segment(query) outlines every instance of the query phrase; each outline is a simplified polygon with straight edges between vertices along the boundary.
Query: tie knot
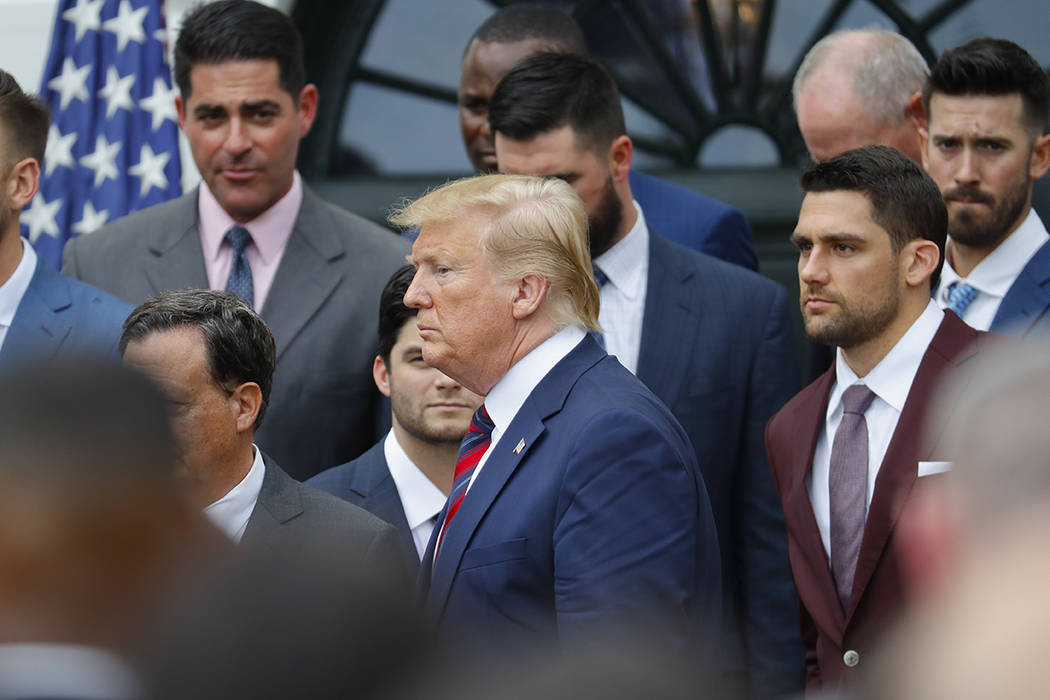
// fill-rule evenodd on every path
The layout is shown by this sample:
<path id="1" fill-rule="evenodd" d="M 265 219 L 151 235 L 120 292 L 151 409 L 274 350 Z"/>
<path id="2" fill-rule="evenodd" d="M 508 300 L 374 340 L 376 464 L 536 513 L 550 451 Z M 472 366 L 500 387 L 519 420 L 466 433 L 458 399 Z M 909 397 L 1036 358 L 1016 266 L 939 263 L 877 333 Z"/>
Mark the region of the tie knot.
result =
<path id="1" fill-rule="evenodd" d="M 494 428 L 494 423 L 490 417 L 483 403 L 476 411 L 469 426 L 468 433 L 475 433 L 488 435 L 492 433 Z"/>
<path id="2" fill-rule="evenodd" d="M 846 389 L 842 397 L 843 411 L 850 414 L 863 414 L 874 399 L 875 395 L 866 385 L 860 384 L 855 384 Z"/>
<path id="3" fill-rule="evenodd" d="M 609 280 L 608 276 L 604 272 L 601 268 L 596 265 L 593 268 L 593 275 L 596 283 L 600 290 Z"/>
<path id="4" fill-rule="evenodd" d="M 233 247 L 236 254 L 241 255 L 250 241 L 252 240 L 250 232 L 245 228 L 240 226 L 233 226 L 227 232 L 225 237 Z"/>
<path id="5" fill-rule="evenodd" d="M 965 282 L 957 281 L 951 283 L 948 288 L 947 308 L 951 310 L 961 317 L 978 293 L 978 289 Z"/>

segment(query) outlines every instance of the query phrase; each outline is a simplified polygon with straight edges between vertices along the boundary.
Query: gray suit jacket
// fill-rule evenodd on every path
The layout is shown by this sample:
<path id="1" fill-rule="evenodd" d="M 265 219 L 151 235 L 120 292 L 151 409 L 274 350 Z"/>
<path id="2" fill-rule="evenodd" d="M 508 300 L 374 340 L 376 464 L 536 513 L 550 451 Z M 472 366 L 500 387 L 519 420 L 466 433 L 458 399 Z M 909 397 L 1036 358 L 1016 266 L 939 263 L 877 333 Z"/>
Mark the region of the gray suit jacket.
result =
<path id="1" fill-rule="evenodd" d="M 278 363 L 266 418 L 255 440 L 296 478 L 304 479 L 328 467 L 346 462 L 368 449 L 377 438 L 378 395 L 370 372 L 376 351 L 377 308 L 380 292 L 393 271 L 402 264 L 409 245 L 399 237 L 362 218 L 331 205 L 304 186 L 302 207 L 261 313 L 276 338 Z M 63 272 L 135 304 L 168 290 L 208 286 L 197 222 L 197 193 L 196 189 L 182 197 L 127 216 L 86 237 L 71 239 L 65 248 Z"/>
<path id="2" fill-rule="evenodd" d="M 242 546 L 255 549 L 265 547 L 288 552 L 300 551 L 305 548 L 334 552 L 360 562 L 363 571 L 390 579 L 394 585 L 408 587 L 409 571 L 403 559 L 401 540 L 396 529 L 360 507 L 292 479 L 274 460 L 264 453 L 265 472 L 262 487 L 241 541 Z"/>

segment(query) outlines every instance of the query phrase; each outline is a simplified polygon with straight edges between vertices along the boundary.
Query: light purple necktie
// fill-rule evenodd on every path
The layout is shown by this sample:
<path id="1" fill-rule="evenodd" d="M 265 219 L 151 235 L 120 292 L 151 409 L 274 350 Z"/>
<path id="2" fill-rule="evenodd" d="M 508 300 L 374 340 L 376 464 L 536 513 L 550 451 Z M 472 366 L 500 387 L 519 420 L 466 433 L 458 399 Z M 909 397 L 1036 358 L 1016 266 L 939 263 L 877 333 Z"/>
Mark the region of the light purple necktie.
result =
<path id="1" fill-rule="evenodd" d="M 844 611 L 848 610 L 858 555 L 864 531 L 868 464 L 868 431 L 864 413 L 876 395 L 866 385 L 858 384 L 847 388 L 842 397 L 843 415 L 834 437 L 831 453 L 829 482 L 830 500 L 830 533 L 832 570 L 840 602 Z"/>

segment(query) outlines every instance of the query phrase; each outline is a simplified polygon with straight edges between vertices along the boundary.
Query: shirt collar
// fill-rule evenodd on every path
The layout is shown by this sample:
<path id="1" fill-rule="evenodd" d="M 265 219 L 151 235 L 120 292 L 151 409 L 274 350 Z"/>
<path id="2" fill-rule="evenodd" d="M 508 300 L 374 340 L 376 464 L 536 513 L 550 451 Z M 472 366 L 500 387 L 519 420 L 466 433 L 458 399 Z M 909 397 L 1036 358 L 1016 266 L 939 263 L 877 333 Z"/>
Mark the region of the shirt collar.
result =
<path id="1" fill-rule="evenodd" d="M 18 308 L 31 282 L 37 263 L 37 256 L 33 248 L 22 239 L 22 256 L 20 262 L 11 276 L 7 281 L 0 285 L 0 326 L 10 328 Z"/>
<path id="2" fill-rule="evenodd" d="M 637 214 L 637 221 L 626 236 L 592 262 L 606 274 L 609 281 L 629 299 L 635 299 L 645 288 L 648 255 L 649 233 L 642 209 L 636 202 L 632 202 Z"/>
<path id="3" fill-rule="evenodd" d="M 948 287 L 954 282 L 964 280 L 984 294 L 1001 299 L 1005 296 L 1021 271 L 1035 254 L 1050 238 L 1042 222 L 1034 209 L 1030 209 L 1028 214 L 1018 228 L 1004 240 L 976 266 L 966 278 L 960 277 L 947 260 L 943 267 L 942 278 L 939 288 L 941 294 L 947 294 Z"/>
<path id="4" fill-rule="evenodd" d="M 446 497 L 441 491 L 414 463 L 408 456 L 391 429 L 384 440 L 384 453 L 389 471 L 397 489 L 409 529 L 412 530 L 438 515 L 444 506 Z"/>
<path id="5" fill-rule="evenodd" d="M 863 383 L 877 396 L 896 410 L 902 411 L 915 376 L 927 349 L 942 322 L 944 313 L 931 299 L 925 309 L 896 344 L 876 366 L 863 378 L 859 378 L 845 361 L 841 348 L 836 352 L 836 383 L 829 397 L 827 416 L 831 416 L 838 408 L 844 391 L 855 383 Z"/>
<path id="6" fill-rule="evenodd" d="M 569 326 L 559 331 L 535 348 L 513 365 L 507 373 L 495 384 L 486 397 L 484 404 L 499 434 L 505 431 L 527 398 L 547 373 L 577 346 L 585 337 L 584 331 L 576 326 Z"/>
<path id="7" fill-rule="evenodd" d="M 253 443 L 254 460 L 251 468 L 242 480 L 221 498 L 203 509 L 203 513 L 216 527 L 236 543 L 240 542 L 252 512 L 257 502 L 261 490 L 265 472 L 265 467 L 260 450 Z"/>
<path id="8" fill-rule="evenodd" d="M 292 231 L 302 203 L 303 189 L 300 175 L 297 170 L 293 172 L 292 186 L 285 195 L 259 216 L 243 225 L 252 234 L 252 240 L 263 262 L 268 265 L 283 250 Z M 202 179 L 199 189 L 198 204 L 199 226 L 204 257 L 208 260 L 217 261 L 227 231 L 237 224 L 223 208 Z"/>

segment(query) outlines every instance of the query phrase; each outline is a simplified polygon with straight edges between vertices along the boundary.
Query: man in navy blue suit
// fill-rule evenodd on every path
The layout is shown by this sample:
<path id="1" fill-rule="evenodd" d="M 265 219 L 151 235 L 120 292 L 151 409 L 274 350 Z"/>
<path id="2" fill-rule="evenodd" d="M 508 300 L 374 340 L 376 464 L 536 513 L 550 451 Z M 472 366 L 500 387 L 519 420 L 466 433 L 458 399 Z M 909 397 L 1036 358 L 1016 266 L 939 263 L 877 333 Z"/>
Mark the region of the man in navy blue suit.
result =
<path id="1" fill-rule="evenodd" d="M 719 532 L 723 566 L 725 620 L 724 669 L 740 696 L 777 697 L 801 688 L 803 652 L 797 626 L 797 606 L 788 563 L 783 519 L 762 445 L 763 425 L 798 389 L 786 291 L 768 279 L 665 240 L 649 219 L 649 211 L 634 200 L 629 176 L 633 154 L 614 81 L 596 61 L 574 54 L 544 53 L 526 58 L 504 77 L 492 97 L 489 110 L 501 172 L 559 177 L 572 184 L 588 212 L 590 249 L 601 291 L 600 321 L 607 350 L 643 382 L 669 407 L 688 433 L 707 486 Z"/>
<path id="2" fill-rule="evenodd" d="M 46 360 L 78 353 L 108 354 L 117 359 L 117 346 L 123 321 L 131 309 L 129 305 L 86 284 L 64 277 L 37 257 L 32 247 L 20 237 L 19 215 L 38 190 L 41 164 L 44 158 L 50 117 L 47 108 L 39 100 L 24 93 L 11 75 L 0 70 L 0 365 L 17 360 Z"/>
<path id="3" fill-rule="evenodd" d="M 1023 48 L 1006 40 L 978 39 L 944 53 L 931 70 L 922 94 L 929 124 L 921 133 L 923 165 L 942 191 L 949 213 L 949 234 L 943 271 L 934 296 L 941 308 L 950 308 L 973 327 L 1050 343 L 1050 235 L 1031 205 L 1033 182 L 1050 170 L 1050 135 L 1044 134 L 1050 113 L 1050 77 Z"/>
<path id="4" fill-rule="evenodd" d="M 309 480 L 307 484 L 328 492 L 363 508 L 396 527 L 402 539 L 407 560 L 414 571 L 423 555 L 437 518 L 453 484 L 453 472 L 460 443 L 482 399 L 422 360 L 422 339 L 416 325 L 416 310 L 405 307 L 403 299 L 414 275 L 414 267 L 405 265 L 394 273 L 382 292 L 379 305 L 378 352 L 373 365 L 373 376 L 379 391 L 390 399 L 392 427 L 385 438 L 357 459 L 322 472 Z"/>
<path id="5" fill-rule="evenodd" d="M 571 187 L 560 180 L 494 175 L 453 182 L 412 203 L 390 218 L 393 224 L 420 229 L 411 254 L 417 270 L 404 302 L 416 310 L 424 361 L 486 399 L 472 421 L 457 468 L 452 493 L 424 555 L 419 580 L 427 612 L 441 634 L 461 655 L 554 648 L 573 653 L 607 644 L 642 644 L 709 663 L 717 636 L 721 589 L 718 543 L 706 490 L 685 431 L 657 398 L 599 346 L 586 331 L 597 332 L 599 293 L 591 274 L 585 213 Z"/>
<path id="6" fill-rule="evenodd" d="M 525 3 L 509 5 L 495 12 L 475 32 L 464 53 L 458 95 L 461 130 L 468 156 L 476 169 L 483 173 L 497 172 L 492 132 L 488 120 L 488 104 L 499 81 L 521 59 L 538 52 L 551 51 L 588 55 L 585 39 L 579 27 L 570 16 L 555 8 Z M 738 209 L 680 186 L 633 170 L 630 174 L 631 187 L 636 198 L 647 211 L 651 222 L 668 238 L 688 247 L 754 270 L 758 267 L 750 225 Z"/>

